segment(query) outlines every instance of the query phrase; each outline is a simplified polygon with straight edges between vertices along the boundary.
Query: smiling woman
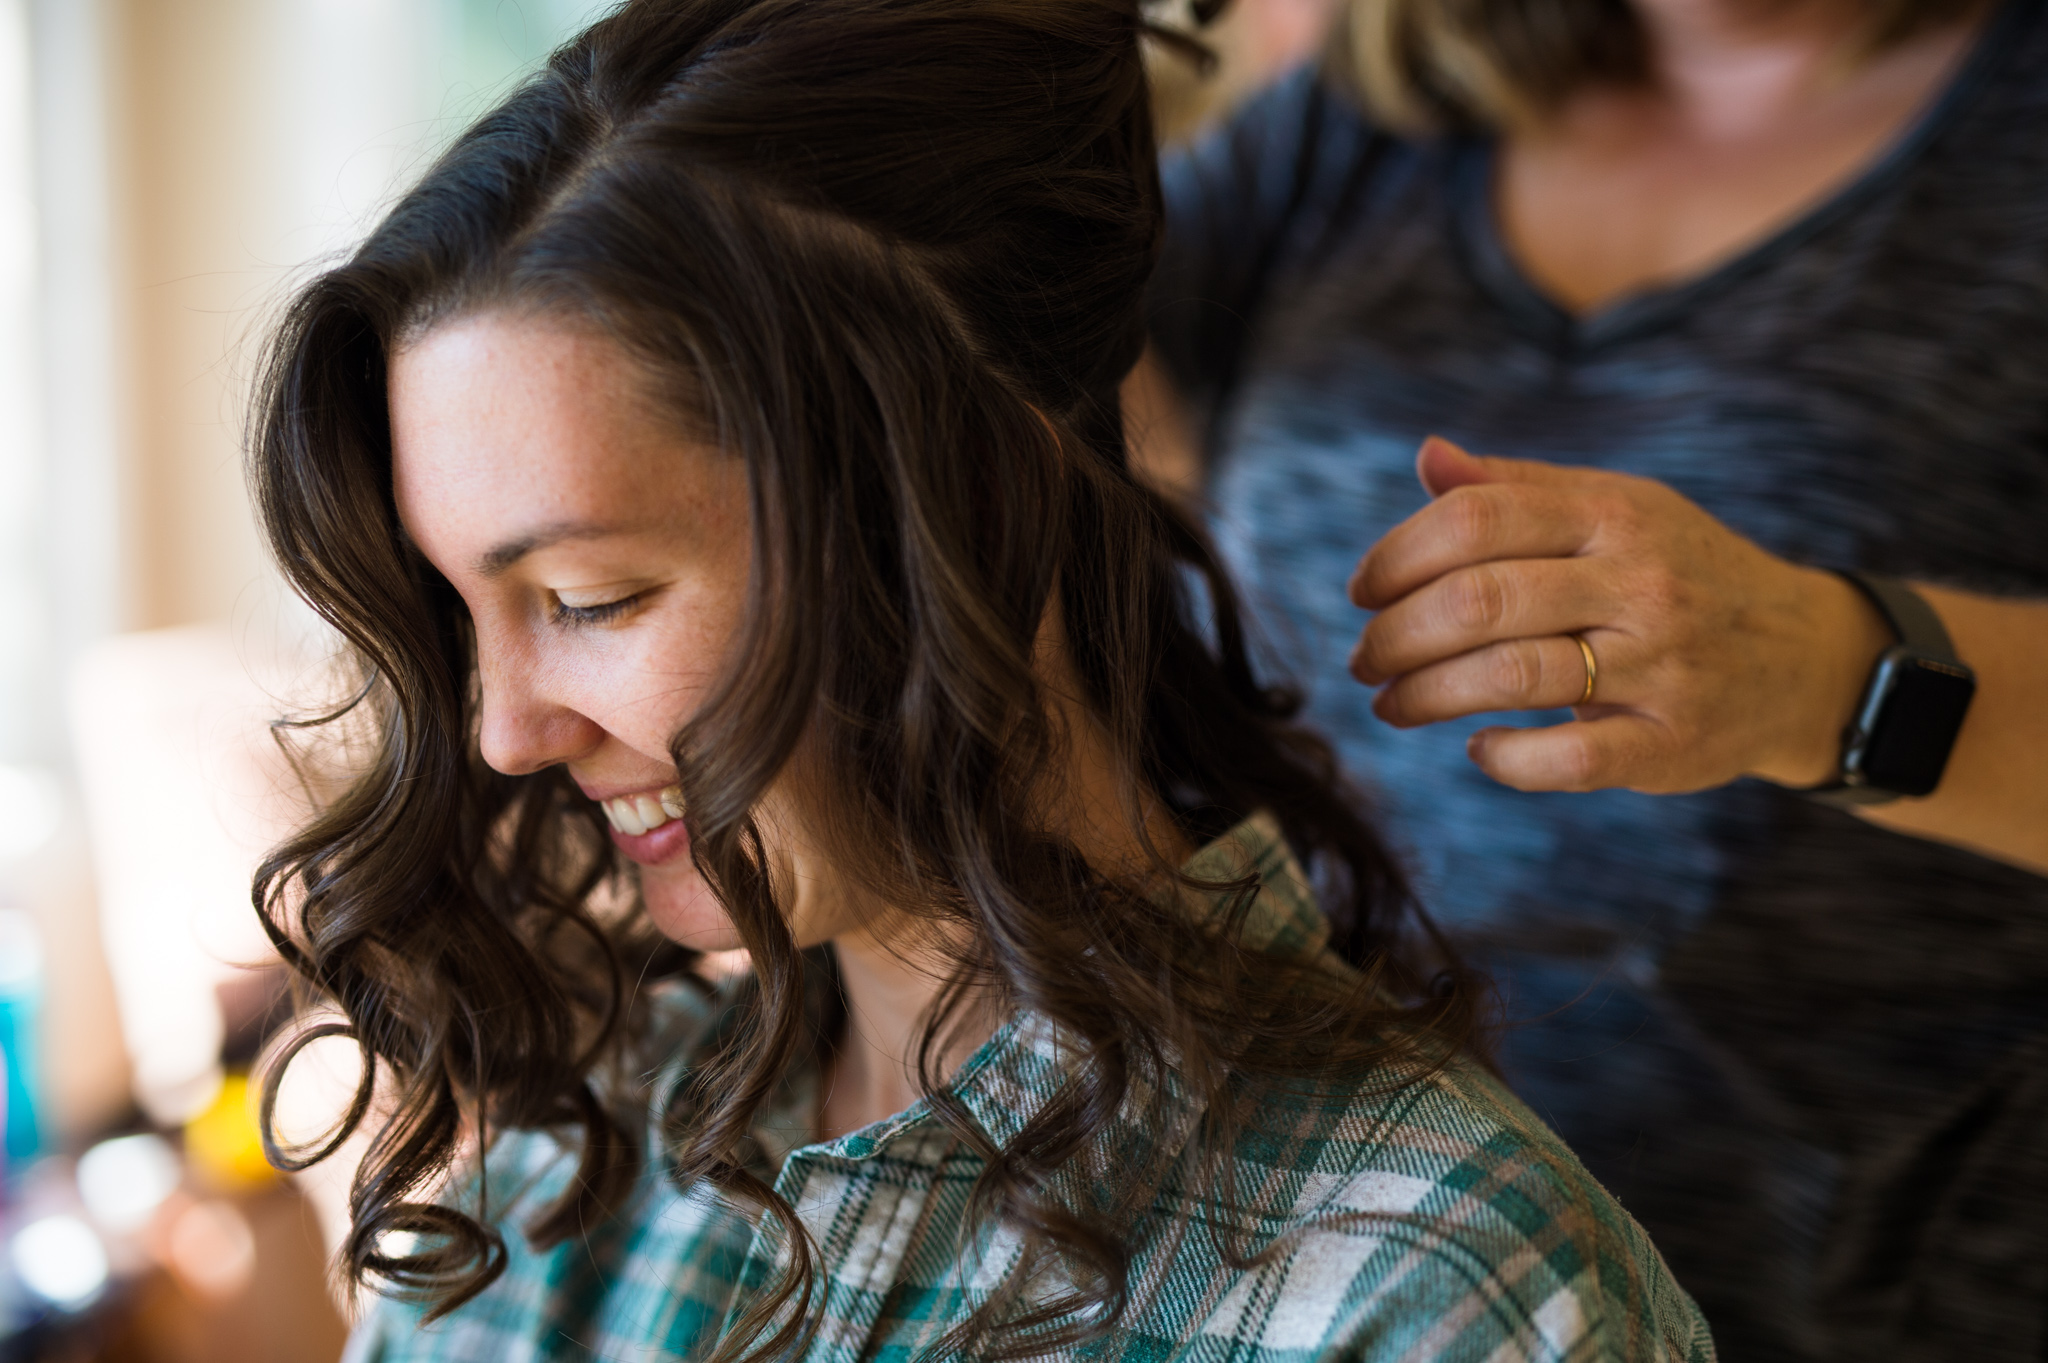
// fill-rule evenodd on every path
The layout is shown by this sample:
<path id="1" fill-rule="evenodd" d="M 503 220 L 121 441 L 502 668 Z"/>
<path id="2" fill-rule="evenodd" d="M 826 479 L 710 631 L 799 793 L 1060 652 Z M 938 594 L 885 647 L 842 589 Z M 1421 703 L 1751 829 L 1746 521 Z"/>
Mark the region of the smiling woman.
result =
<path id="1" fill-rule="evenodd" d="M 1206 1337 L 1248 1356 L 1709 1358 L 1705 1329 L 1635 1225 L 1469 1055 L 1477 991 L 1429 931 L 1288 695 L 1254 680 L 1233 591 L 1197 530 L 1128 472 L 1116 388 L 1135 360 L 1160 212 L 1135 4 L 1093 0 L 634 0 L 585 34 L 461 140 L 348 261 L 307 286 L 272 347 L 252 470 L 272 548 L 296 587 L 350 642 L 375 749 L 358 779 L 261 870 L 256 900 L 277 945 L 364 1051 L 362 1090 L 333 1140 L 369 1129 L 345 1267 L 399 1299 L 370 1313 L 353 1348 L 361 1360 L 523 1358 L 563 1340 L 594 1357 L 1049 1356 L 1084 1346 L 1156 1357 Z M 730 977 L 705 959 L 739 947 L 751 968 Z"/>
<path id="2" fill-rule="evenodd" d="M 474 637 L 482 701 L 477 732 L 478 755 L 495 771 L 519 777 L 560 766 L 604 812 L 619 851 L 637 865 L 641 897 L 654 924 L 671 939 L 702 950 L 740 946 L 690 856 L 681 785 L 669 749 L 721 673 L 745 613 L 750 543 L 746 465 L 709 444 L 684 438 L 641 363 L 596 330 L 487 312 L 467 321 L 443 324 L 397 351 L 389 371 L 394 501 L 413 545 L 461 595 Z"/>

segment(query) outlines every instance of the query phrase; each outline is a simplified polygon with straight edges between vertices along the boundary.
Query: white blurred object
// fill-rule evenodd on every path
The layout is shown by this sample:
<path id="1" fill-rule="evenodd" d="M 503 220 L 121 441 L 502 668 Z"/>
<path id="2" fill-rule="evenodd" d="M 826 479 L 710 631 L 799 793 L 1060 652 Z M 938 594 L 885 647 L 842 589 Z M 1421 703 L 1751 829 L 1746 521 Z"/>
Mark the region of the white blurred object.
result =
<path id="1" fill-rule="evenodd" d="M 37 346 L 38 258 L 29 41 L 24 0 L 0 0 L 0 599 L 9 603 L 7 626 L 0 634 L 0 759 L 47 751 L 47 726 L 36 723 L 47 714 L 50 689 L 44 672 L 51 629 L 42 552 L 49 531 L 40 516 L 48 474 L 44 466 Z M 40 843 L 52 829 L 18 847 L 19 832 L 0 823 L 0 861 Z M 0 814 L 11 804 L 9 782 L 0 785 Z"/>
<path id="2" fill-rule="evenodd" d="M 360 1082 L 362 1063 L 360 1048 L 348 1037 L 329 1036 L 308 1043 L 296 1055 L 279 1083 L 273 1115 L 277 1139 L 287 1148 L 316 1149 L 331 1139 Z M 330 1156 L 295 1175 L 294 1182 L 314 1209 L 329 1255 L 339 1255 L 351 1227 L 350 1195 L 353 1178 L 370 1140 L 368 1131 L 361 1127 Z M 304 1026 L 341 1019 L 340 1014 L 320 1014 L 303 1019 Z M 342 1300 L 345 1314 L 356 1304 L 351 1300 Z"/>
<path id="3" fill-rule="evenodd" d="M 14 1063 L 7 1150 L 11 1159 L 29 1158 L 44 1139 L 64 1141 L 103 1130 L 132 1106 L 132 1090 L 110 974 L 101 945 L 87 839 L 76 799 L 43 772 L 30 772 L 28 810 L 0 793 L 0 838 L 21 834 L 30 820 L 44 826 L 29 831 L 42 845 L 15 858 L 0 855 L 0 1043 Z"/>
<path id="4" fill-rule="evenodd" d="M 6 861 L 38 851 L 54 837 L 61 824 L 61 798 L 56 781 L 47 773 L 36 768 L 14 765 L 0 765 L 0 861 Z"/>
<path id="5" fill-rule="evenodd" d="M 179 1186 L 182 1175 L 179 1159 L 165 1139 L 149 1133 L 107 1140 L 92 1147 L 79 1159 L 76 1175 L 80 1196 L 94 1219 L 109 1230 L 123 1235 L 141 1229 Z"/>
<path id="6" fill-rule="evenodd" d="M 200 1296 L 223 1301 L 238 1295 L 250 1284 L 256 1265 L 256 1245 L 253 1230 L 245 1216 L 231 1202 L 216 1200 L 193 1203 L 178 1214 L 167 1233 L 166 1251 L 169 1265 L 179 1280 Z"/>
<path id="7" fill-rule="evenodd" d="M 317 1147 L 332 1138 L 336 1126 L 355 1095 L 362 1075 L 362 1053 L 355 1041 L 346 1036 L 332 1035 L 309 1042 L 296 1054 L 279 1083 L 273 1115 L 276 1134 L 284 1147 Z M 339 1014 L 320 1014 L 306 1023 L 337 1021 Z"/>
<path id="8" fill-rule="evenodd" d="M 275 959 L 250 902 L 250 877 L 263 854 L 306 816 L 304 798 L 267 728 L 306 671 L 292 642 L 240 646 L 225 626 L 197 626 L 116 636 L 87 651 L 73 674 L 72 726 L 101 902 L 102 935 L 134 1071 L 135 1097 L 154 1122 L 179 1124 L 204 1109 L 218 1090 L 224 1023 L 217 986 L 239 970 Z"/>
<path id="9" fill-rule="evenodd" d="M 37 987 L 40 983 L 43 971 L 43 954 L 40 930 L 32 916 L 20 910 L 0 909 L 0 995 Z"/>
<path id="10" fill-rule="evenodd" d="M 91 1227 L 76 1216 L 58 1213 L 30 1223 L 15 1235 L 9 1252 L 15 1269 L 24 1284 L 40 1298 L 67 1309 L 82 1306 L 94 1298 L 108 1281 L 109 1264 L 105 1248 Z"/>

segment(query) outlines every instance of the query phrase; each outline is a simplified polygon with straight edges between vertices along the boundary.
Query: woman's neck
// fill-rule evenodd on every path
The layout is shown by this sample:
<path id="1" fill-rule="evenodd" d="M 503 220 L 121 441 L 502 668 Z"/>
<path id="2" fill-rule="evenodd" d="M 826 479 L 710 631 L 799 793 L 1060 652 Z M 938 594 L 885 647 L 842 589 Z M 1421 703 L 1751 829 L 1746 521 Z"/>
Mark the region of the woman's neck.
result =
<path id="1" fill-rule="evenodd" d="M 818 1113 L 818 1137 L 829 1140 L 905 1109 L 921 1096 L 916 1055 L 926 1022 L 940 999 L 960 945 L 924 931 L 902 914 L 874 914 L 870 926 L 833 939 L 847 1008 L 846 1030 L 825 1072 Z M 1057 647 L 1041 651 L 1040 671 L 1047 687 L 1060 760 L 1046 792 L 1050 831 L 1066 838 L 1098 874 L 1143 880 L 1163 861 L 1177 867 L 1195 850 L 1164 803 L 1124 773 L 1110 738 L 1081 699 L 1081 687 Z M 935 1078 L 949 1076 L 1002 1021 L 990 991 L 969 989 L 933 1057 Z M 1126 793 L 1136 790 L 1139 808 L 1130 810 Z"/>
<path id="2" fill-rule="evenodd" d="M 1648 43 L 1652 90 L 1680 123 L 1705 140 L 1738 139 L 1770 132 L 1805 103 L 1848 78 L 1854 68 L 1848 60 L 1868 18 L 1868 6 L 1853 0 L 1812 0 L 1791 4 L 1780 0 L 1634 0 L 1634 6 Z"/>
<path id="3" fill-rule="evenodd" d="M 939 1002 L 950 967 L 950 956 L 937 941 L 922 949 L 911 948 L 885 923 L 875 929 L 842 935 L 833 942 L 847 1012 L 845 1029 L 825 1069 L 817 1116 L 818 1138 L 827 1141 L 903 1110 L 921 1097 L 916 1057 L 925 1022 Z M 971 991 L 933 1058 L 936 1079 L 951 1074 L 1000 1024 L 987 993 Z"/>
<path id="4" fill-rule="evenodd" d="M 1498 217 L 1511 255 L 1545 292 L 1573 311 L 1589 311 L 1626 294 L 1695 276 L 1761 240 L 1853 179 L 1909 126 L 1959 65 L 1976 29 L 1968 7 L 1947 23 L 1865 57 L 1857 53 L 1862 6 L 1822 0 L 1802 4 L 1736 0 L 1634 0 L 1650 46 L 1650 80 L 1644 84 L 1592 86 L 1572 94 L 1551 119 L 1510 131 L 1496 188 Z"/>

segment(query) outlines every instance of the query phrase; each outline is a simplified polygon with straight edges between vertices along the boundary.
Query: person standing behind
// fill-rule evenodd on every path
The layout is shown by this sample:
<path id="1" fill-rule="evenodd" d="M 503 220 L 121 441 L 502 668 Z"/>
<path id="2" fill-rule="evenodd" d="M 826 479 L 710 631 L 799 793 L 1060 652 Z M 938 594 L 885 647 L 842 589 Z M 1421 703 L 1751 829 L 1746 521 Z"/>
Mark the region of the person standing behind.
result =
<path id="1" fill-rule="evenodd" d="M 1516 1022 L 1502 1057 L 1509 1079 L 1651 1231 L 1735 1360 L 2039 1359 L 2048 1348 L 2048 605 L 2048 40 L 2048 3 L 1905 0 L 1354 0 L 1326 67 L 1290 79 L 1166 164 L 1169 234 L 1154 291 L 1152 356 L 1126 387 L 1131 420 L 1155 476 L 1207 495 L 1220 538 L 1353 770 L 1379 793 L 1437 911 L 1495 972 Z M 1911 600 L 1929 605 L 1978 686 L 1932 796 L 1839 808 L 1907 778 L 1809 797 L 1841 776 L 1842 734 L 1897 633 L 1878 600 L 1832 569 L 1911 581 L 1908 601 L 1878 583 L 1937 691 L 1956 678 Z M 1956 690 L 1892 709 L 1939 763 Z M 1503 711 L 1536 711 L 1541 728 L 1503 728 Z"/>

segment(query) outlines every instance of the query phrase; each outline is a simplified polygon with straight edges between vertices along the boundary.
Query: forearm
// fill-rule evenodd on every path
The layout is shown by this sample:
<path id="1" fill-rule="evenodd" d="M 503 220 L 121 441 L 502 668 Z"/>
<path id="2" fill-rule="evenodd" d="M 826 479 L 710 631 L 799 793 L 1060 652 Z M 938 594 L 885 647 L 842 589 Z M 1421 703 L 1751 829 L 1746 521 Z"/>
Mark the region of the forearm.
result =
<path id="1" fill-rule="evenodd" d="M 1379 689 L 1373 712 L 1403 728 L 1501 711 L 1574 708 L 1580 722 L 1533 727 L 1489 726 L 1471 735 L 1467 753 L 1495 781 L 1530 792 L 1626 788 L 1653 794 L 1706 790 L 1746 775 L 1798 790 L 1825 785 L 1839 773 L 1842 738 L 1880 655 L 1897 641 L 1882 612 L 1844 577 L 1766 553 L 1661 482 L 1528 460 L 1476 457 L 1433 437 L 1419 453 L 1418 471 L 1433 501 L 1372 546 L 1349 584 L 1353 603 L 1375 612 L 1350 660 L 1354 677 Z M 1979 685 L 1936 793 L 1858 809 L 1873 822 L 2048 874 L 2048 601 L 2005 600 L 1920 587 Z"/>
<path id="2" fill-rule="evenodd" d="M 2001 600 L 1922 585 L 1918 589 L 1940 615 L 1960 656 L 1977 674 L 1978 688 L 1938 789 L 1929 797 L 1896 801 L 1859 810 L 1870 821 L 1906 833 L 1950 843 L 2048 875 L 2048 602 Z"/>

